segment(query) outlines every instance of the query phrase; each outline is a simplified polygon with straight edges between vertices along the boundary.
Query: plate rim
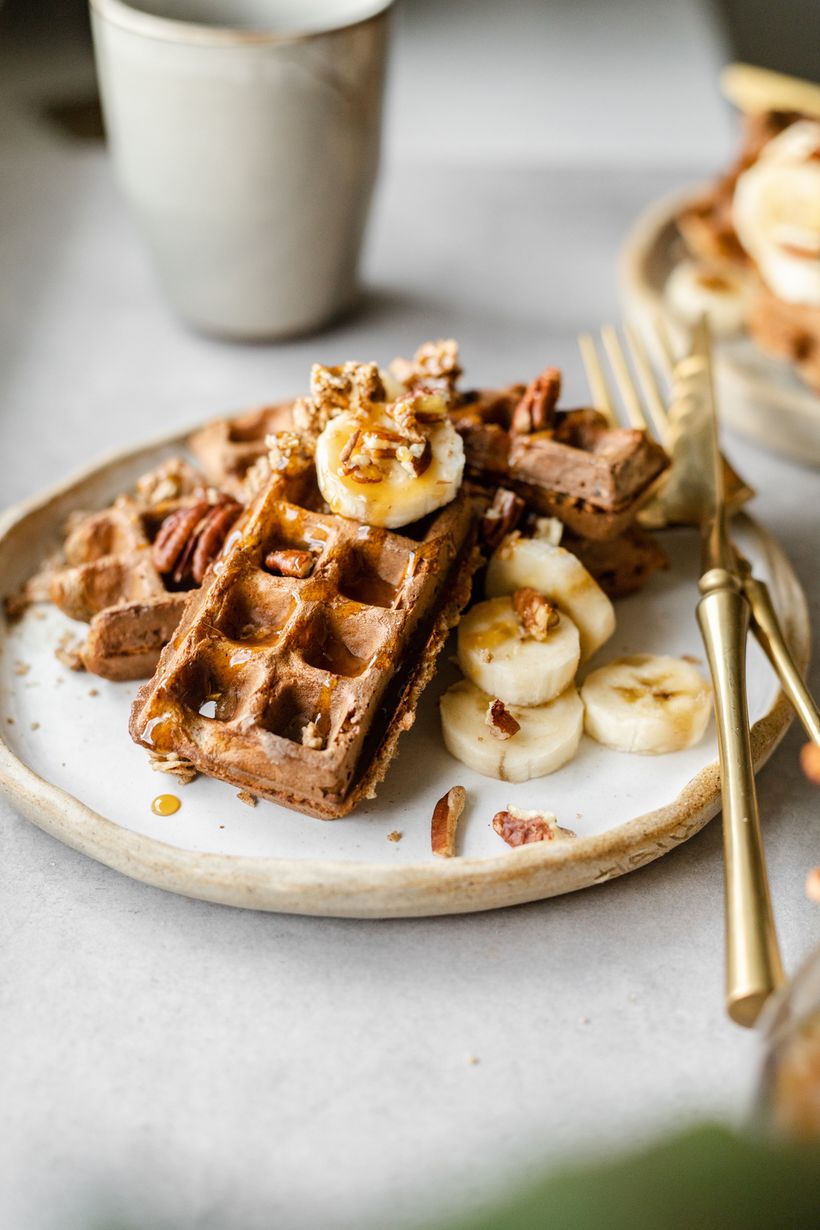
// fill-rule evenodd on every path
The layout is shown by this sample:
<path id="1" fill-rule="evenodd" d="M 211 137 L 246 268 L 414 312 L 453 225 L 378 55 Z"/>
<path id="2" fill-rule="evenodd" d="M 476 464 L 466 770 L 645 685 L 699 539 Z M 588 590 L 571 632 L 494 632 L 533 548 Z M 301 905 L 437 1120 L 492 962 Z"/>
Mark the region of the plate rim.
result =
<path id="1" fill-rule="evenodd" d="M 718 762 L 703 767 L 672 801 L 599 834 L 576 838 L 571 847 L 539 843 L 482 858 L 456 858 L 394 866 L 358 861 L 258 857 L 188 850 L 125 828 L 35 772 L 9 747 L 0 731 L 0 786 L 25 818 L 76 851 L 152 887 L 219 904 L 276 912 L 333 917 L 378 918 L 415 917 L 475 912 L 538 900 L 602 883 L 645 865 L 692 837 L 720 810 Z M 160 451 L 184 445 L 191 428 L 162 435 L 144 444 L 116 450 L 0 514 L 0 562 L 34 520 L 59 515 L 59 506 L 84 486 L 118 466 L 135 465 L 143 455 L 147 466 Z M 810 628 L 806 598 L 784 550 L 772 535 L 745 513 L 743 518 L 760 543 L 786 611 L 786 631 L 801 672 L 807 668 L 810 649 Z M 769 709 L 753 726 L 751 736 L 756 773 L 783 738 L 793 715 L 781 689 Z"/>

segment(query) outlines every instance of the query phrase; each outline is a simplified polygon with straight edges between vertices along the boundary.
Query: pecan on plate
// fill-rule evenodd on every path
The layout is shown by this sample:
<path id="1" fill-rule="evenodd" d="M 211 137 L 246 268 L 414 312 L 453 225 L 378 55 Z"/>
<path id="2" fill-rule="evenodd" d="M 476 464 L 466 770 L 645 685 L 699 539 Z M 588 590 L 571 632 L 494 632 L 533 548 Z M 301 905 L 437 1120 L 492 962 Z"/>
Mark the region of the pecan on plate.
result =
<path id="1" fill-rule="evenodd" d="M 507 810 L 496 813 L 492 821 L 493 828 L 511 848 L 536 842 L 575 838 L 575 833 L 558 825 L 554 814 L 532 810 L 524 810 L 509 806 Z"/>
<path id="2" fill-rule="evenodd" d="M 533 588 L 526 587 L 516 590 L 512 595 L 512 604 L 519 623 L 521 639 L 529 638 L 538 641 L 545 641 L 550 631 L 557 627 L 560 621 L 560 616 L 556 606 Z"/>
<path id="3" fill-rule="evenodd" d="M 551 425 L 553 413 L 560 395 L 561 385 L 561 374 L 558 368 L 547 367 L 528 385 L 526 391 L 513 412 L 511 424 L 511 432 L 524 435 L 548 429 Z"/>
<path id="4" fill-rule="evenodd" d="M 485 722 L 495 737 L 501 740 L 506 740 L 514 736 L 520 729 L 520 725 L 499 698 L 490 701 L 485 716 Z"/>
<path id="5" fill-rule="evenodd" d="M 482 541 L 490 552 L 494 551 L 505 537 L 517 527 L 525 507 L 525 502 L 510 490 L 499 487 L 495 492 L 492 502 L 481 517 L 480 530 Z"/>
<path id="6" fill-rule="evenodd" d="M 466 790 L 461 786 L 454 786 L 436 803 L 433 813 L 431 825 L 431 844 L 433 855 L 444 858 L 454 857 L 455 849 L 456 828 L 466 802 Z"/>

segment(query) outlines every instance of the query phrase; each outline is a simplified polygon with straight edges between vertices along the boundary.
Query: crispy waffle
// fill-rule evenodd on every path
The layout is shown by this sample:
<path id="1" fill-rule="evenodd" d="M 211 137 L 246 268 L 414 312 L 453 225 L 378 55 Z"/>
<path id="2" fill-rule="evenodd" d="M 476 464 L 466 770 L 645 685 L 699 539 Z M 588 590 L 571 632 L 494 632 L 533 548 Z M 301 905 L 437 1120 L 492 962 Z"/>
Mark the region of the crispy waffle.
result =
<path id="1" fill-rule="evenodd" d="M 49 561 L 47 569 L 31 582 L 28 590 L 33 601 L 48 596 L 67 616 L 91 624 L 80 654 L 85 669 L 114 681 L 147 678 L 156 666 L 162 646 L 169 640 L 179 620 L 189 590 L 196 585 L 188 560 L 181 569 L 159 570 L 154 545 L 162 528 L 173 514 L 193 514 L 228 508 L 216 492 L 205 489 L 202 478 L 186 464 L 175 460 L 140 480 L 135 493 L 121 496 L 109 507 L 97 512 L 73 514 L 59 559 Z M 222 540 L 211 544 L 213 554 Z"/>
<path id="2" fill-rule="evenodd" d="M 789 303 L 777 297 L 762 285 L 757 291 L 748 320 L 748 329 L 751 336 L 763 350 L 777 357 L 791 361 L 802 378 L 813 390 L 820 393 L 820 309 L 801 304 Z"/>
<path id="3" fill-rule="evenodd" d="M 401 532 L 376 529 L 324 512 L 312 468 L 293 478 L 274 473 L 248 508 L 199 591 L 189 601 L 174 640 L 164 649 L 154 678 L 140 689 L 131 713 L 131 737 L 153 752 L 176 754 L 205 773 L 319 818 L 343 817 L 364 797 L 370 797 L 390 765 L 400 733 L 412 725 L 419 695 L 432 674 L 439 651 L 469 597 L 471 578 L 479 559 L 475 545 L 475 499 L 463 490 L 451 504 Z"/>
<path id="4" fill-rule="evenodd" d="M 588 539 L 611 540 L 623 532 L 632 522 L 640 506 L 649 495 L 654 481 L 670 464 L 662 448 L 643 431 L 610 427 L 605 417 L 595 410 L 583 409 L 552 413 L 549 428 L 525 435 L 511 430 L 514 413 L 526 390 L 516 384 L 505 390 L 465 394 L 452 418 L 464 441 L 469 476 L 478 482 L 500 484 L 517 492 L 532 508 L 545 515 L 557 517 L 575 533 Z"/>
<path id="5" fill-rule="evenodd" d="M 212 421 L 191 435 L 187 443 L 209 481 L 221 490 L 241 500 L 246 496 L 246 476 L 258 459 L 266 454 L 265 436 L 292 427 L 291 411 L 293 402 L 288 401 L 255 408 L 232 418 L 224 418 Z"/>

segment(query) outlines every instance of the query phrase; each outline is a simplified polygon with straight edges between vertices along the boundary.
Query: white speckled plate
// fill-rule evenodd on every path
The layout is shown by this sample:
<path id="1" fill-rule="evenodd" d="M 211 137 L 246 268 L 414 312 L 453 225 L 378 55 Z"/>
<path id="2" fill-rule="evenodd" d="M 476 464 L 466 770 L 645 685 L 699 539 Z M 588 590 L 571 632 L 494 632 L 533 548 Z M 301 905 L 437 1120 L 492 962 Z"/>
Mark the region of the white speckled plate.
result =
<path id="1" fill-rule="evenodd" d="M 451 758 L 440 740 L 436 700 L 455 672 L 446 660 L 425 695 L 415 727 L 401 739 L 400 752 L 377 796 L 343 820 L 322 823 L 264 801 L 249 809 L 230 786 L 202 777 L 186 787 L 150 770 L 145 753 L 130 741 L 125 727 L 134 684 L 115 684 L 66 669 L 54 657 L 54 645 L 65 630 L 85 631 L 53 608 L 38 608 L 12 627 L 0 623 L 0 783 L 25 816 L 72 847 L 146 883 L 191 896 L 251 908 L 334 916 L 383 917 L 468 912 L 542 898 L 605 881 L 660 856 L 699 830 L 720 807 L 713 729 L 697 748 L 659 758 L 612 753 L 584 737 L 576 760 L 550 777 L 514 786 L 478 776 Z M 0 526 L 0 576 L 4 593 L 12 593 L 57 540 L 58 529 L 71 509 L 101 507 L 162 458 L 181 449 L 181 440 L 171 439 L 120 455 L 5 515 Z M 698 551 L 695 535 L 679 531 L 664 538 L 674 567 L 654 579 L 643 593 L 618 603 L 616 634 L 595 661 L 634 651 L 702 655 L 694 613 Z M 800 665 L 806 665 L 809 648 L 808 618 L 802 592 L 780 547 L 752 521 L 744 518 L 736 528 L 744 550 L 770 585 Z M 749 692 L 756 763 L 763 764 L 785 730 L 790 713 L 762 652 L 749 644 Z M 577 840 L 509 850 L 491 828 L 491 816 L 509 803 L 524 807 L 544 806 L 578 834 Z M 430 852 L 430 819 L 435 801 L 456 782 L 467 787 L 469 802 L 460 826 L 458 858 L 437 861 Z M 183 800 L 179 812 L 164 819 L 151 813 L 154 796 L 170 790 Z"/>
<path id="2" fill-rule="evenodd" d="M 722 421 L 761 445 L 805 464 L 820 465 L 820 399 L 798 377 L 789 363 L 767 355 L 746 335 L 720 341 L 715 348 L 715 377 Z M 666 309 L 662 292 L 670 272 L 685 253 L 674 219 L 686 200 L 698 195 L 696 189 L 659 202 L 639 217 L 621 250 L 621 280 L 627 312 L 640 325 L 650 325 L 661 314 L 674 335 L 677 325 Z"/>

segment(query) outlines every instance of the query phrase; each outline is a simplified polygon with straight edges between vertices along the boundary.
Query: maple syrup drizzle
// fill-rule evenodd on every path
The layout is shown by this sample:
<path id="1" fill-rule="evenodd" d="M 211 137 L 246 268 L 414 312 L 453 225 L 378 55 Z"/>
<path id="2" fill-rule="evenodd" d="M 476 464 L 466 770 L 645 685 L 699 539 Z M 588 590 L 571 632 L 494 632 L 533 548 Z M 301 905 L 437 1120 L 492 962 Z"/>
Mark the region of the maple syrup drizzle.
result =
<path id="1" fill-rule="evenodd" d="M 153 799 L 151 805 L 151 809 L 154 814 L 165 817 L 173 814 L 179 810 L 181 806 L 181 802 L 179 798 L 172 794 L 162 794 Z"/>

